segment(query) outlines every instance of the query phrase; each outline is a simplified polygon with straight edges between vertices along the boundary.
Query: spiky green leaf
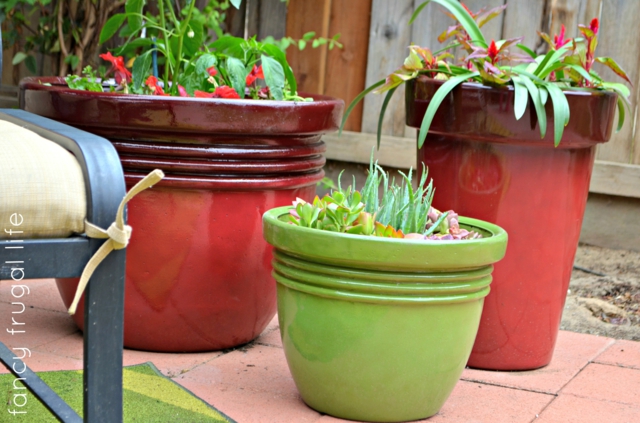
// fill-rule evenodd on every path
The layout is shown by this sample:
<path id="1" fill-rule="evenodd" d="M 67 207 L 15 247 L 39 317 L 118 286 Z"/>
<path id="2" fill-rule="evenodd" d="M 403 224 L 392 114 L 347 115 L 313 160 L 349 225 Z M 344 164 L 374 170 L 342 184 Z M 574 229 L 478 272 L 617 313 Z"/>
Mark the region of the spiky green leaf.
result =
<path id="1" fill-rule="evenodd" d="M 422 147 L 436 112 L 444 99 L 454 88 L 468 79 L 479 75 L 479 72 L 470 72 L 470 73 L 459 75 L 451 78 L 444 83 L 436 92 L 431 100 L 423 118 L 420 129 L 418 139 L 418 148 Z"/>
<path id="2" fill-rule="evenodd" d="M 347 119 L 355 106 L 368 94 L 377 88 L 385 83 L 385 78 L 368 87 L 355 97 L 353 101 L 349 105 L 344 113 L 342 122 L 339 130 L 339 134 L 341 134 L 345 123 L 346 123 Z"/>
<path id="3" fill-rule="evenodd" d="M 519 78 L 526 87 L 534 104 L 534 105 L 538 119 L 538 123 L 540 128 L 541 138 L 544 138 L 546 131 L 546 111 L 544 105 L 541 100 L 539 90 L 535 84 L 531 80 L 527 75 L 520 74 Z"/>
<path id="4" fill-rule="evenodd" d="M 560 143 L 565 126 L 568 124 L 570 115 L 570 110 L 568 102 L 565 95 L 559 87 L 553 83 L 549 83 L 540 89 L 540 91 L 545 90 L 548 92 L 553 104 L 554 114 L 554 145 L 557 147 Z"/>
<path id="5" fill-rule="evenodd" d="M 521 82 L 519 78 L 514 76 L 512 79 L 514 83 L 514 89 L 515 93 L 514 97 L 514 109 L 516 120 L 519 120 L 524 114 L 526 110 L 528 102 L 528 92 L 526 86 Z"/>
<path id="6" fill-rule="evenodd" d="M 598 62 L 603 64 L 611 69 L 611 70 L 631 84 L 632 83 L 625 71 L 624 71 L 614 59 L 607 57 L 599 57 L 595 59 Z"/>
<path id="7" fill-rule="evenodd" d="M 474 42 L 482 47 L 488 47 L 487 43 L 480 29 L 474 19 L 460 3 L 456 0 L 427 0 L 417 7 L 411 17 L 409 24 L 412 24 L 423 9 L 431 2 L 437 3 L 447 9 L 460 23 Z"/>

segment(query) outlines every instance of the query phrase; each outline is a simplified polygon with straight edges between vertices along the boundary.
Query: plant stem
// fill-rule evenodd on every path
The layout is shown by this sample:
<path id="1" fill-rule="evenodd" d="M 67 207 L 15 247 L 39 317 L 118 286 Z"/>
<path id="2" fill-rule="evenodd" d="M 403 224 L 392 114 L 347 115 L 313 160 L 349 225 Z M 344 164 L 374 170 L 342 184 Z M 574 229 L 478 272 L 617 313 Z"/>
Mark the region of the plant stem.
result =
<path id="1" fill-rule="evenodd" d="M 178 49 L 178 53 L 176 57 L 176 69 L 174 73 L 173 72 L 172 90 L 177 90 L 178 84 L 178 75 L 180 66 L 182 59 L 183 40 L 186 32 L 188 30 L 189 26 L 190 19 L 195 5 L 195 0 L 191 0 L 189 4 L 189 8 L 185 20 L 181 22 L 179 34 Z"/>
<path id="2" fill-rule="evenodd" d="M 164 70 L 164 75 L 163 80 L 165 84 L 165 89 L 167 88 L 169 79 L 169 68 L 171 64 L 171 59 L 170 61 L 171 53 L 170 41 L 165 31 L 162 31 L 162 35 L 165 42 L 166 56 L 166 60 Z M 158 4 L 161 23 L 161 27 L 166 30 L 165 14 L 164 9 L 164 3 L 162 0 L 158 2 Z"/>

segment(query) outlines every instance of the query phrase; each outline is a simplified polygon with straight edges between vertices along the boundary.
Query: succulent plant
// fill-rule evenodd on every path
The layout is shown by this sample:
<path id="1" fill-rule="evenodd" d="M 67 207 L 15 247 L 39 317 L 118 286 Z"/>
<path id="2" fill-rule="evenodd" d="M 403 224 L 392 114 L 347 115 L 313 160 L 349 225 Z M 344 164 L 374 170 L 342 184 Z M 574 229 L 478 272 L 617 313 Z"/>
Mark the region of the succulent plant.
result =
<path id="1" fill-rule="evenodd" d="M 319 199 L 317 195 L 311 204 L 299 198 L 295 201 L 288 217 L 291 223 L 299 226 L 336 232 L 394 238 L 438 240 L 456 240 L 481 238 L 480 234 L 460 227 L 457 213 L 452 210 L 441 212 L 431 206 L 435 191 L 432 180 L 427 184 L 427 172 L 425 168 L 415 191 L 412 185 L 412 170 L 407 174 L 402 173 L 401 185 L 396 184 L 394 179 L 389 182 L 389 175 L 374 161 L 372 155 L 368 176 L 361 191 L 356 191 L 351 184 L 344 191 L 341 186 L 341 173 L 338 179 L 337 189 Z"/>

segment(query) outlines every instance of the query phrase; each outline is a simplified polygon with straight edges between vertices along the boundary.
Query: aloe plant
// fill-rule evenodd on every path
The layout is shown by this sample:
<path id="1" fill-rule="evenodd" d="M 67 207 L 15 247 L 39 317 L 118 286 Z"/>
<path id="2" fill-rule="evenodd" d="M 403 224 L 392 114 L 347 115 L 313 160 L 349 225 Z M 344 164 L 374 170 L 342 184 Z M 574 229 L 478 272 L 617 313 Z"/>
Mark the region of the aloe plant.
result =
<path id="1" fill-rule="evenodd" d="M 372 155 L 368 176 L 361 191 L 356 191 L 351 184 L 346 189 L 342 189 L 340 181 L 342 172 L 338 179 L 337 189 L 319 199 L 317 195 L 311 204 L 301 199 L 296 199 L 288 217 L 290 223 L 307 228 L 354 234 L 396 238 L 440 240 L 455 240 L 480 238 L 480 234 L 459 227 L 458 215 L 454 211 L 441 212 L 431 206 L 435 191 L 432 180 L 427 184 L 427 170 L 423 169 L 422 176 L 415 190 L 412 185 L 412 170 L 407 174 L 401 173 L 402 179 L 401 184 L 396 184 L 395 179 L 389 181 L 389 175 L 374 161 Z"/>

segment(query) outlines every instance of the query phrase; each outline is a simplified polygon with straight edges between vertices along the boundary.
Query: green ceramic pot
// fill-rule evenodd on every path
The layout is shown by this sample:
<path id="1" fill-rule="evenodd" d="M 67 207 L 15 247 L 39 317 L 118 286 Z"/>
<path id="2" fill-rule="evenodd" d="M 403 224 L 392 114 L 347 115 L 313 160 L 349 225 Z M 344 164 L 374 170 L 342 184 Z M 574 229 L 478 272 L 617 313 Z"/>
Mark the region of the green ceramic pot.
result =
<path id="1" fill-rule="evenodd" d="M 277 282 L 278 314 L 285 355 L 296 385 L 304 401 L 318 411 L 345 419 L 384 422 L 415 420 L 431 416 L 438 412 L 452 391 L 466 364 L 476 336 L 484 298 L 488 294 L 493 264 L 505 256 L 507 233 L 498 226 L 474 219 L 460 218 L 461 225 L 483 233 L 483 239 L 464 241 L 423 241 L 368 237 L 302 228 L 283 221 L 290 207 L 269 210 L 263 217 L 264 238 L 274 246 L 274 275 Z"/>

